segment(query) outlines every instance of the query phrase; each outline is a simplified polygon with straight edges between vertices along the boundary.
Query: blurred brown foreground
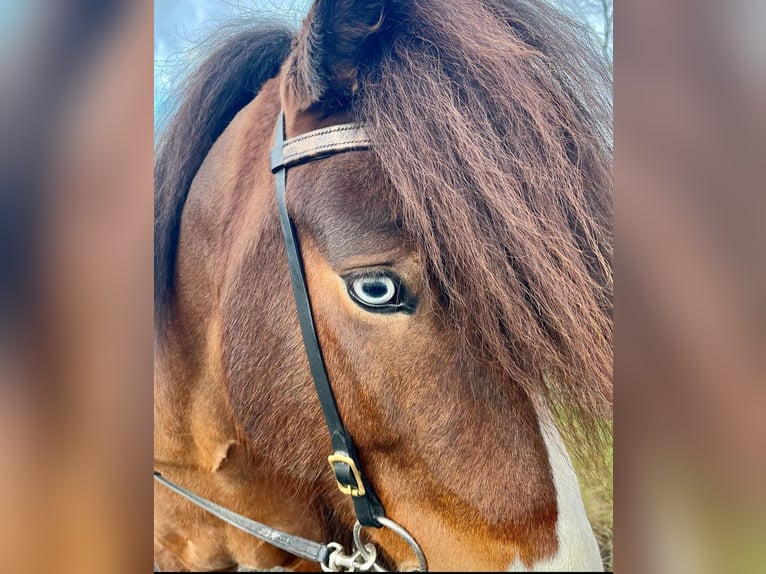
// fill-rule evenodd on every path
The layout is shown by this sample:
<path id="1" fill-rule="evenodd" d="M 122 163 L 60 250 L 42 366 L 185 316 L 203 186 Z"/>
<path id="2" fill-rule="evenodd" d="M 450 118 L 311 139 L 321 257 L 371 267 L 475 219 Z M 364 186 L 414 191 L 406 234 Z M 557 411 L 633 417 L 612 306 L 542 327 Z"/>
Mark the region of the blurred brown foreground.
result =
<path id="1" fill-rule="evenodd" d="M 3 571 L 36 572 L 53 568 L 63 573 L 151 571 L 152 559 L 152 169 L 153 141 L 152 6 L 149 2 L 88 2 L 37 0 L 4 7 L 0 45 L 0 183 L 0 451 L 3 457 L 0 475 L 0 554 Z M 766 68 L 763 8 L 756 3 L 627 1 L 619 4 L 615 24 L 615 122 L 617 242 L 615 464 L 615 568 L 621 572 L 762 572 L 766 563 L 766 249 Z"/>

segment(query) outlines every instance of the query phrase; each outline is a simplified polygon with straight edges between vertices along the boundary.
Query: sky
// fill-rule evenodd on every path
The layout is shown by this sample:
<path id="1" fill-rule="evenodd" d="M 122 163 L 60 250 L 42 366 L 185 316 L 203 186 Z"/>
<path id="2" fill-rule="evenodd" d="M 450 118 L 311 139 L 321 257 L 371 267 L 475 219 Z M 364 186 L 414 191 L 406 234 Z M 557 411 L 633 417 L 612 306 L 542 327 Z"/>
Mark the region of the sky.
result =
<path id="1" fill-rule="evenodd" d="M 155 125 L 158 129 L 169 107 L 172 103 L 171 90 L 175 77 L 183 69 L 179 65 L 192 53 L 195 40 L 216 26 L 244 14 L 267 14 L 277 16 L 297 25 L 306 13 L 310 0 L 154 0 L 154 97 Z M 603 29 L 603 22 L 596 17 L 590 24 L 600 33 Z"/>
<path id="2" fill-rule="evenodd" d="M 161 118 L 162 113 L 170 103 L 170 92 L 174 79 L 181 69 L 179 64 L 193 49 L 195 39 L 228 20 L 252 13 L 272 15 L 296 24 L 300 22 L 307 11 L 309 0 L 154 0 L 154 96 L 155 126 Z"/>

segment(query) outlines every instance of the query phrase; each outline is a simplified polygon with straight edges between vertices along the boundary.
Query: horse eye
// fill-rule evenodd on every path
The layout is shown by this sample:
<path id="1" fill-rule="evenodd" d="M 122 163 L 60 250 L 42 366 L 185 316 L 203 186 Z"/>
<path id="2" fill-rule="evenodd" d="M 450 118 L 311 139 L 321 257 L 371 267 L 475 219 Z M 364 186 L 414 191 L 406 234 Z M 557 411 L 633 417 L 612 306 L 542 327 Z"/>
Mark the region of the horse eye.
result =
<path id="1" fill-rule="evenodd" d="M 354 279 L 349 286 L 350 291 L 353 297 L 360 303 L 374 307 L 395 303 L 397 298 L 397 285 L 391 277 L 383 275 L 377 276 L 364 276 Z"/>

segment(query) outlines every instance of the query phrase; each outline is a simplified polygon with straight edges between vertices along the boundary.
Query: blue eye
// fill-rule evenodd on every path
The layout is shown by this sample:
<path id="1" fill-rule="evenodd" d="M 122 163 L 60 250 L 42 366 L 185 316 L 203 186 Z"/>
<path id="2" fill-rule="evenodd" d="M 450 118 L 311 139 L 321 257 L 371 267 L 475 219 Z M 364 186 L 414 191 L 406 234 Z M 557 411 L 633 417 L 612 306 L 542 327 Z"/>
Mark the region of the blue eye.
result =
<path id="1" fill-rule="evenodd" d="M 367 311 L 379 313 L 389 313 L 400 312 L 410 313 L 414 312 L 417 301 L 410 295 L 400 279 L 394 274 L 390 272 L 374 272 L 363 274 L 357 274 L 345 278 L 349 295 L 354 302 Z"/>
<path id="2" fill-rule="evenodd" d="M 355 279 L 351 282 L 350 287 L 351 292 L 360 303 L 371 306 L 379 306 L 388 304 L 395 301 L 397 293 L 397 287 L 393 280 L 387 276 L 363 276 Z"/>

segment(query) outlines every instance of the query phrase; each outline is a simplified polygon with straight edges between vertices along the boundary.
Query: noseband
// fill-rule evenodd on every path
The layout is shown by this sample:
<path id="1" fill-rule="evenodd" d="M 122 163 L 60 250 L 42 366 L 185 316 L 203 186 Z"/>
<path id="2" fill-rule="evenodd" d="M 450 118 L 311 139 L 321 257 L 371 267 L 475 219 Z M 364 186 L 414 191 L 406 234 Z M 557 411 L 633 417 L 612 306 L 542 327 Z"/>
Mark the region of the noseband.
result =
<path id="1" fill-rule="evenodd" d="M 330 434 L 333 452 L 328 459 L 340 491 L 351 496 L 357 518 L 353 531 L 354 551 L 347 555 L 340 544 L 333 542 L 326 545 L 282 532 L 242 516 L 197 495 L 164 478 L 159 472 L 154 472 L 155 479 L 184 497 L 230 524 L 292 554 L 320 564 L 324 571 L 384 570 L 376 563 L 376 548 L 371 544 L 361 543 L 361 527 L 388 528 L 403 538 L 417 556 L 420 571 L 426 571 L 426 560 L 418 544 L 406 530 L 386 517 L 383 507 L 363 472 L 352 438 L 343 424 L 333 394 L 316 331 L 307 288 L 297 233 L 288 212 L 285 195 L 288 168 L 349 151 L 370 149 L 370 141 L 363 127 L 358 124 L 334 125 L 285 140 L 284 112 L 280 111 L 276 127 L 274 146 L 271 151 L 271 171 L 275 174 L 276 196 L 282 232 L 287 254 L 292 286 L 303 340 L 311 373 L 320 403 Z"/>

